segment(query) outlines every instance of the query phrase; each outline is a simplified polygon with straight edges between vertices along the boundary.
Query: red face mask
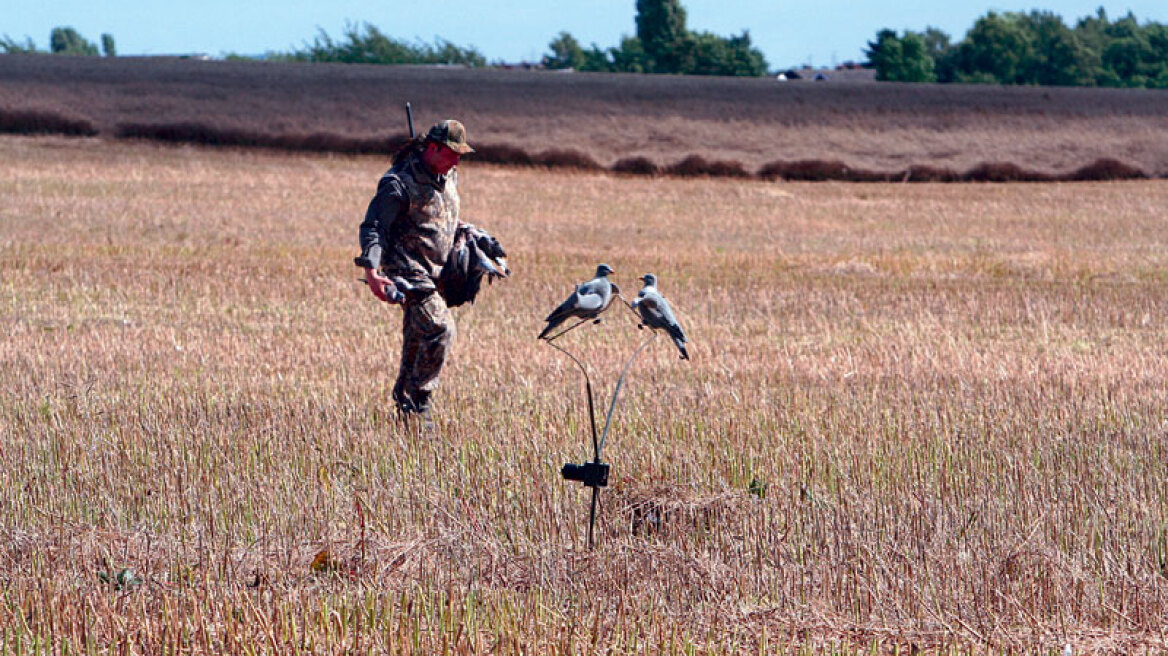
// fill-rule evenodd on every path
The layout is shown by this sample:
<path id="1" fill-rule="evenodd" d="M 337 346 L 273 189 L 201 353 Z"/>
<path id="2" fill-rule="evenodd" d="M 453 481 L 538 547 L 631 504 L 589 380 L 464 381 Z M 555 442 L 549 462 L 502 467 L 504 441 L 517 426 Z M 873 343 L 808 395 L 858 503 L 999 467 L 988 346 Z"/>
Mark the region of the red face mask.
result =
<path id="1" fill-rule="evenodd" d="M 459 162 L 460 154 L 447 146 L 433 142 L 429 142 L 422 156 L 423 161 L 429 170 L 436 175 L 443 175 L 450 171 Z"/>

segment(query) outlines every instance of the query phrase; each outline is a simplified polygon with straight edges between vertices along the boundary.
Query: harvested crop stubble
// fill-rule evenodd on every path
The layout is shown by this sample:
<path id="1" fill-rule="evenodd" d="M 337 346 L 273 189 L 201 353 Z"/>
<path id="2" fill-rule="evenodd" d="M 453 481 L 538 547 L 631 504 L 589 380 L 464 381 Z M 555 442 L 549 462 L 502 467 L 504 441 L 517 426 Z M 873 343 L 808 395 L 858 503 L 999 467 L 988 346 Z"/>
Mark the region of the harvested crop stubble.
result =
<path id="1" fill-rule="evenodd" d="M 844 653 L 939 651 L 1163 650 L 1168 542 L 1168 415 L 1166 182 L 998 185 L 811 184 L 635 177 L 467 165 L 462 174 L 464 215 L 506 241 L 516 275 L 457 313 L 460 337 L 441 392 L 436 438 L 422 441 L 393 423 L 389 398 L 399 317 L 352 280 L 356 225 L 385 159 L 186 148 L 54 138 L 2 137 L 0 146 L 0 483 L 17 493 L 0 495 L 0 582 L 1 652 L 49 640 L 56 651 L 194 652 L 559 653 L 692 651 L 715 655 L 833 648 Z M 609 444 L 614 486 L 603 494 L 597 551 L 583 550 L 587 495 L 557 478 L 559 465 L 586 453 L 581 381 L 570 363 L 533 339 L 549 306 L 602 259 L 627 283 L 646 270 L 656 272 L 693 340 L 687 365 L 661 340 L 634 366 Z M 605 394 L 621 363 L 643 337 L 625 311 L 571 335 Z"/>

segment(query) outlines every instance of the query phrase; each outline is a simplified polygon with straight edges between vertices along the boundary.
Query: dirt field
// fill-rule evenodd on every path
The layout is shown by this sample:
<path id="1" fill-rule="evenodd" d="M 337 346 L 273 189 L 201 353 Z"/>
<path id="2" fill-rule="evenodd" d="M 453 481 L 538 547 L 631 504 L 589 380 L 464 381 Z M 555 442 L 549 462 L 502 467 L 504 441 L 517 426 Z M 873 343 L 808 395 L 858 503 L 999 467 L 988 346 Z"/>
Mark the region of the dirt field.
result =
<path id="1" fill-rule="evenodd" d="M 0 141 L 0 435 L 0 651 L 92 653 L 764 653 L 835 650 L 839 653 L 1034 651 L 1120 654 L 1168 650 L 1168 389 L 1167 182 L 998 185 L 801 184 L 564 174 L 468 164 L 463 172 L 464 215 L 503 238 L 517 274 L 457 314 L 459 338 L 439 396 L 437 435 L 422 439 L 395 423 L 389 405 L 400 318 L 354 281 L 355 227 L 385 162 L 380 158 L 169 148 L 88 139 L 2 137 Z M 543 316 L 601 260 L 613 265 L 627 293 L 645 271 L 656 272 L 693 340 L 690 363 L 659 339 L 634 366 L 607 447 L 614 485 L 603 493 L 596 552 L 584 549 L 586 493 L 558 478 L 561 464 L 586 457 L 582 382 L 566 358 L 535 341 Z M 626 310 L 566 338 L 590 365 L 604 393 L 642 336 Z"/>
<path id="2" fill-rule="evenodd" d="M 159 128 L 185 126 L 188 140 L 306 144 L 317 148 L 368 149 L 406 132 L 402 104 L 409 99 L 417 109 L 419 126 L 452 116 L 465 120 L 473 143 L 494 148 L 493 161 L 506 161 L 517 149 L 533 156 L 549 150 L 573 150 L 603 167 L 639 157 L 659 167 L 668 167 L 692 155 L 730 162 L 751 174 L 774 162 L 837 161 L 851 168 L 894 174 L 920 165 L 963 173 L 983 163 L 1007 162 L 1035 172 L 1065 173 L 1108 157 L 1158 177 L 1168 175 L 1168 91 L 814 82 L 779 83 L 772 80 L 342 65 L 314 65 L 156 59 L 26 56 L 0 56 L 0 113 L 22 111 L 49 112 L 87 122 L 104 136 L 158 134 Z"/>

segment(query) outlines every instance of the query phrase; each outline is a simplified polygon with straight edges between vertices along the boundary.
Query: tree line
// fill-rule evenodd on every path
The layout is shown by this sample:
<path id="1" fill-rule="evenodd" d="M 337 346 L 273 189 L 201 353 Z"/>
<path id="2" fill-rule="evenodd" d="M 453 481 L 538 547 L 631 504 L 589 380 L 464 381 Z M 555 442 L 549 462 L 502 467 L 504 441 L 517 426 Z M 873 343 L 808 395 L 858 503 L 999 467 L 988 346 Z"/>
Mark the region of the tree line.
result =
<path id="1" fill-rule="evenodd" d="M 474 47 L 462 47 L 440 38 L 432 44 L 423 42 L 412 43 L 388 36 L 375 26 L 368 23 L 347 25 L 340 39 L 334 40 L 321 28 L 313 42 L 289 53 L 268 53 L 265 58 L 270 60 L 285 61 L 380 64 L 443 64 L 479 67 L 486 65 L 486 58 Z"/>
<path id="2" fill-rule="evenodd" d="M 988 13 L 978 19 L 960 42 L 954 44 L 942 30 L 931 27 L 922 32 L 880 30 L 865 52 L 880 81 L 1026 85 L 1168 88 L 1168 26 L 1154 22 L 1141 23 L 1130 13 L 1112 22 L 1101 7 L 1095 15 L 1081 18 L 1071 28 L 1057 14 L 1047 11 Z"/>
<path id="3" fill-rule="evenodd" d="M 960 42 L 953 43 L 949 35 L 933 26 L 920 31 L 881 29 L 864 53 L 880 81 L 1168 88 L 1168 26 L 1155 22 L 1140 23 L 1132 13 L 1112 21 L 1102 8 L 1069 27 L 1058 14 L 1047 11 L 988 13 L 978 18 Z M 603 48 L 594 43 L 586 49 L 566 30 L 552 39 L 540 64 L 547 68 L 587 71 L 697 75 L 766 76 L 767 62 L 746 31 L 730 38 L 688 28 L 681 0 L 636 0 L 635 35 L 623 37 L 617 46 Z M 431 43 L 406 41 L 388 36 L 371 23 L 348 24 L 337 40 L 321 29 L 312 42 L 289 52 L 267 52 L 266 60 L 382 64 L 443 64 L 486 67 L 486 57 L 474 47 L 462 47 L 440 38 Z M 56 27 L 51 31 L 48 53 L 98 56 L 99 48 L 70 27 Z M 0 38 L 0 53 L 41 53 L 30 37 L 21 43 L 5 35 Z M 101 34 L 100 54 L 117 56 L 113 35 Z"/>
<path id="4" fill-rule="evenodd" d="M 589 71 L 691 74 L 700 75 L 766 75 L 768 66 L 761 52 L 752 46 L 748 31 L 726 39 L 707 32 L 690 31 L 686 26 L 686 12 L 679 0 L 636 0 L 636 36 L 624 37 L 619 46 L 603 49 L 595 43 L 587 50 L 567 32 L 563 32 L 549 43 L 550 52 L 540 62 L 547 68 Z M 386 36 L 377 27 L 367 24 L 347 26 L 340 39 L 333 39 L 322 29 L 312 43 L 289 53 L 269 53 L 266 58 L 291 61 L 391 64 L 451 64 L 479 67 L 487 64 L 483 54 L 473 47 L 461 47 L 441 39 L 433 43 L 411 43 Z"/>
<path id="5" fill-rule="evenodd" d="M 747 30 L 737 36 L 723 37 L 707 32 L 697 32 L 687 29 L 685 9 L 678 0 L 636 0 L 636 36 L 625 36 L 618 46 L 603 49 L 594 43 L 587 50 L 568 32 L 562 32 L 548 44 L 550 53 L 541 61 L 546 68 L 588 71 L 699 75 L 758 76 L 767 75 L 767 63 L 761 51 L 753 47 Z"/>
<path id="6" fill-rule="evenodd" d="M 753 46 L 748 32 L 726 38 L 702 31 L 692 31 L 686 27 L 686 11 L 679 0 L 636 0 L 636 36 L 624 37 L 619 46 L 603 49 L 595 44 L 585 50 L 568 32 L 563 32 L 549 44 L 550 53 L 540 63 L 549 68 L 570 68 L 586 71 L 760 76 L 767 74 L 767 64 L 761 52 Z M 311 42 L 287 52 L 267 52 L 264 59 L 279 61 L 380 64 L 442 64 L 480 67 L 488 65 L 485 56 L 474 47 L 463 47 L 440 38 L 433 43 L 408 41 L 391 37 L 371 23 L 347 24 L 340 37 L 334 38 L 321 29 Z M 53 29 L 50 52 L 55 54 L 98 55 L 97 47 L 70 27 Z M 0 39 L 0 52 L 40 52 L 32 41 L 17 42 L 6 35 Z M 103 33 L 101 40 L 103 51 L 108 57 L 116 54 L 112 36 Z M 244 59 L 237 55 L 228 55 L 228 59 Z"/>
<path id="7" fill-rule="evenodd" d="M 51 30 L 48 52 L 52 54 L 88 56 L 97 56 L 99 52 L 97 45 L 87 40 L 72 27 L 56 27 Z M 0 39 L 0 52 L 9 53 L 41 53 L 34 42 L 29 36 L 22 42 L 17 41 L 5 34 Z M 110 34 L 104 33 L 100 35 L 101 54 L 110 57 L 116 56 L 116 47 L 114 37 Z"/>

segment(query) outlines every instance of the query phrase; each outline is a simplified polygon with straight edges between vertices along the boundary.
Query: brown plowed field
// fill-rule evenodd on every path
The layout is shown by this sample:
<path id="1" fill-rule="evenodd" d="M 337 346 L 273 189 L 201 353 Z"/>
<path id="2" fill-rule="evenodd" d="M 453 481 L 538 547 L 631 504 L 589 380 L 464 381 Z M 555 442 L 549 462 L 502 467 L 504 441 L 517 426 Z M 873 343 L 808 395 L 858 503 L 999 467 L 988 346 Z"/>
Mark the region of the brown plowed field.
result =
<path id="1" fill-rule="evenodd" d="M 894 172 L 922 166 L 964 173 L 984 163 L 1010 163 L 1029 171 L 1063 173 L 1107 157 L 1158 176 L 1168 175 L 1168 91 L 975 87 L 826 82 L 777 82 L 767 79 L 695 78 L 442 68 L 206 61 L 156 58 L 114 59 L 0 55 L 0 112 L 41 112 L 89 122 L 101 136 L 128 136 L 147 128 L 184 125 L 189 133 L 224 131 L 269 143 L 314 137 L 326 146 L 330 139 L 375 141 L 404 133 L 403 102 L 412 100 L 420 127 L 448 115 L 466 121 L 474 144 L 538 154 L 550 150 L 575 150 L 606 168 L 629 158 L 644 158 L 657 167 L 669 167 L 693 155 L 737 165 L 747 173 L 756 173 L 774 163 L 803 160 L 834 161 L 859 170 Z"/>

